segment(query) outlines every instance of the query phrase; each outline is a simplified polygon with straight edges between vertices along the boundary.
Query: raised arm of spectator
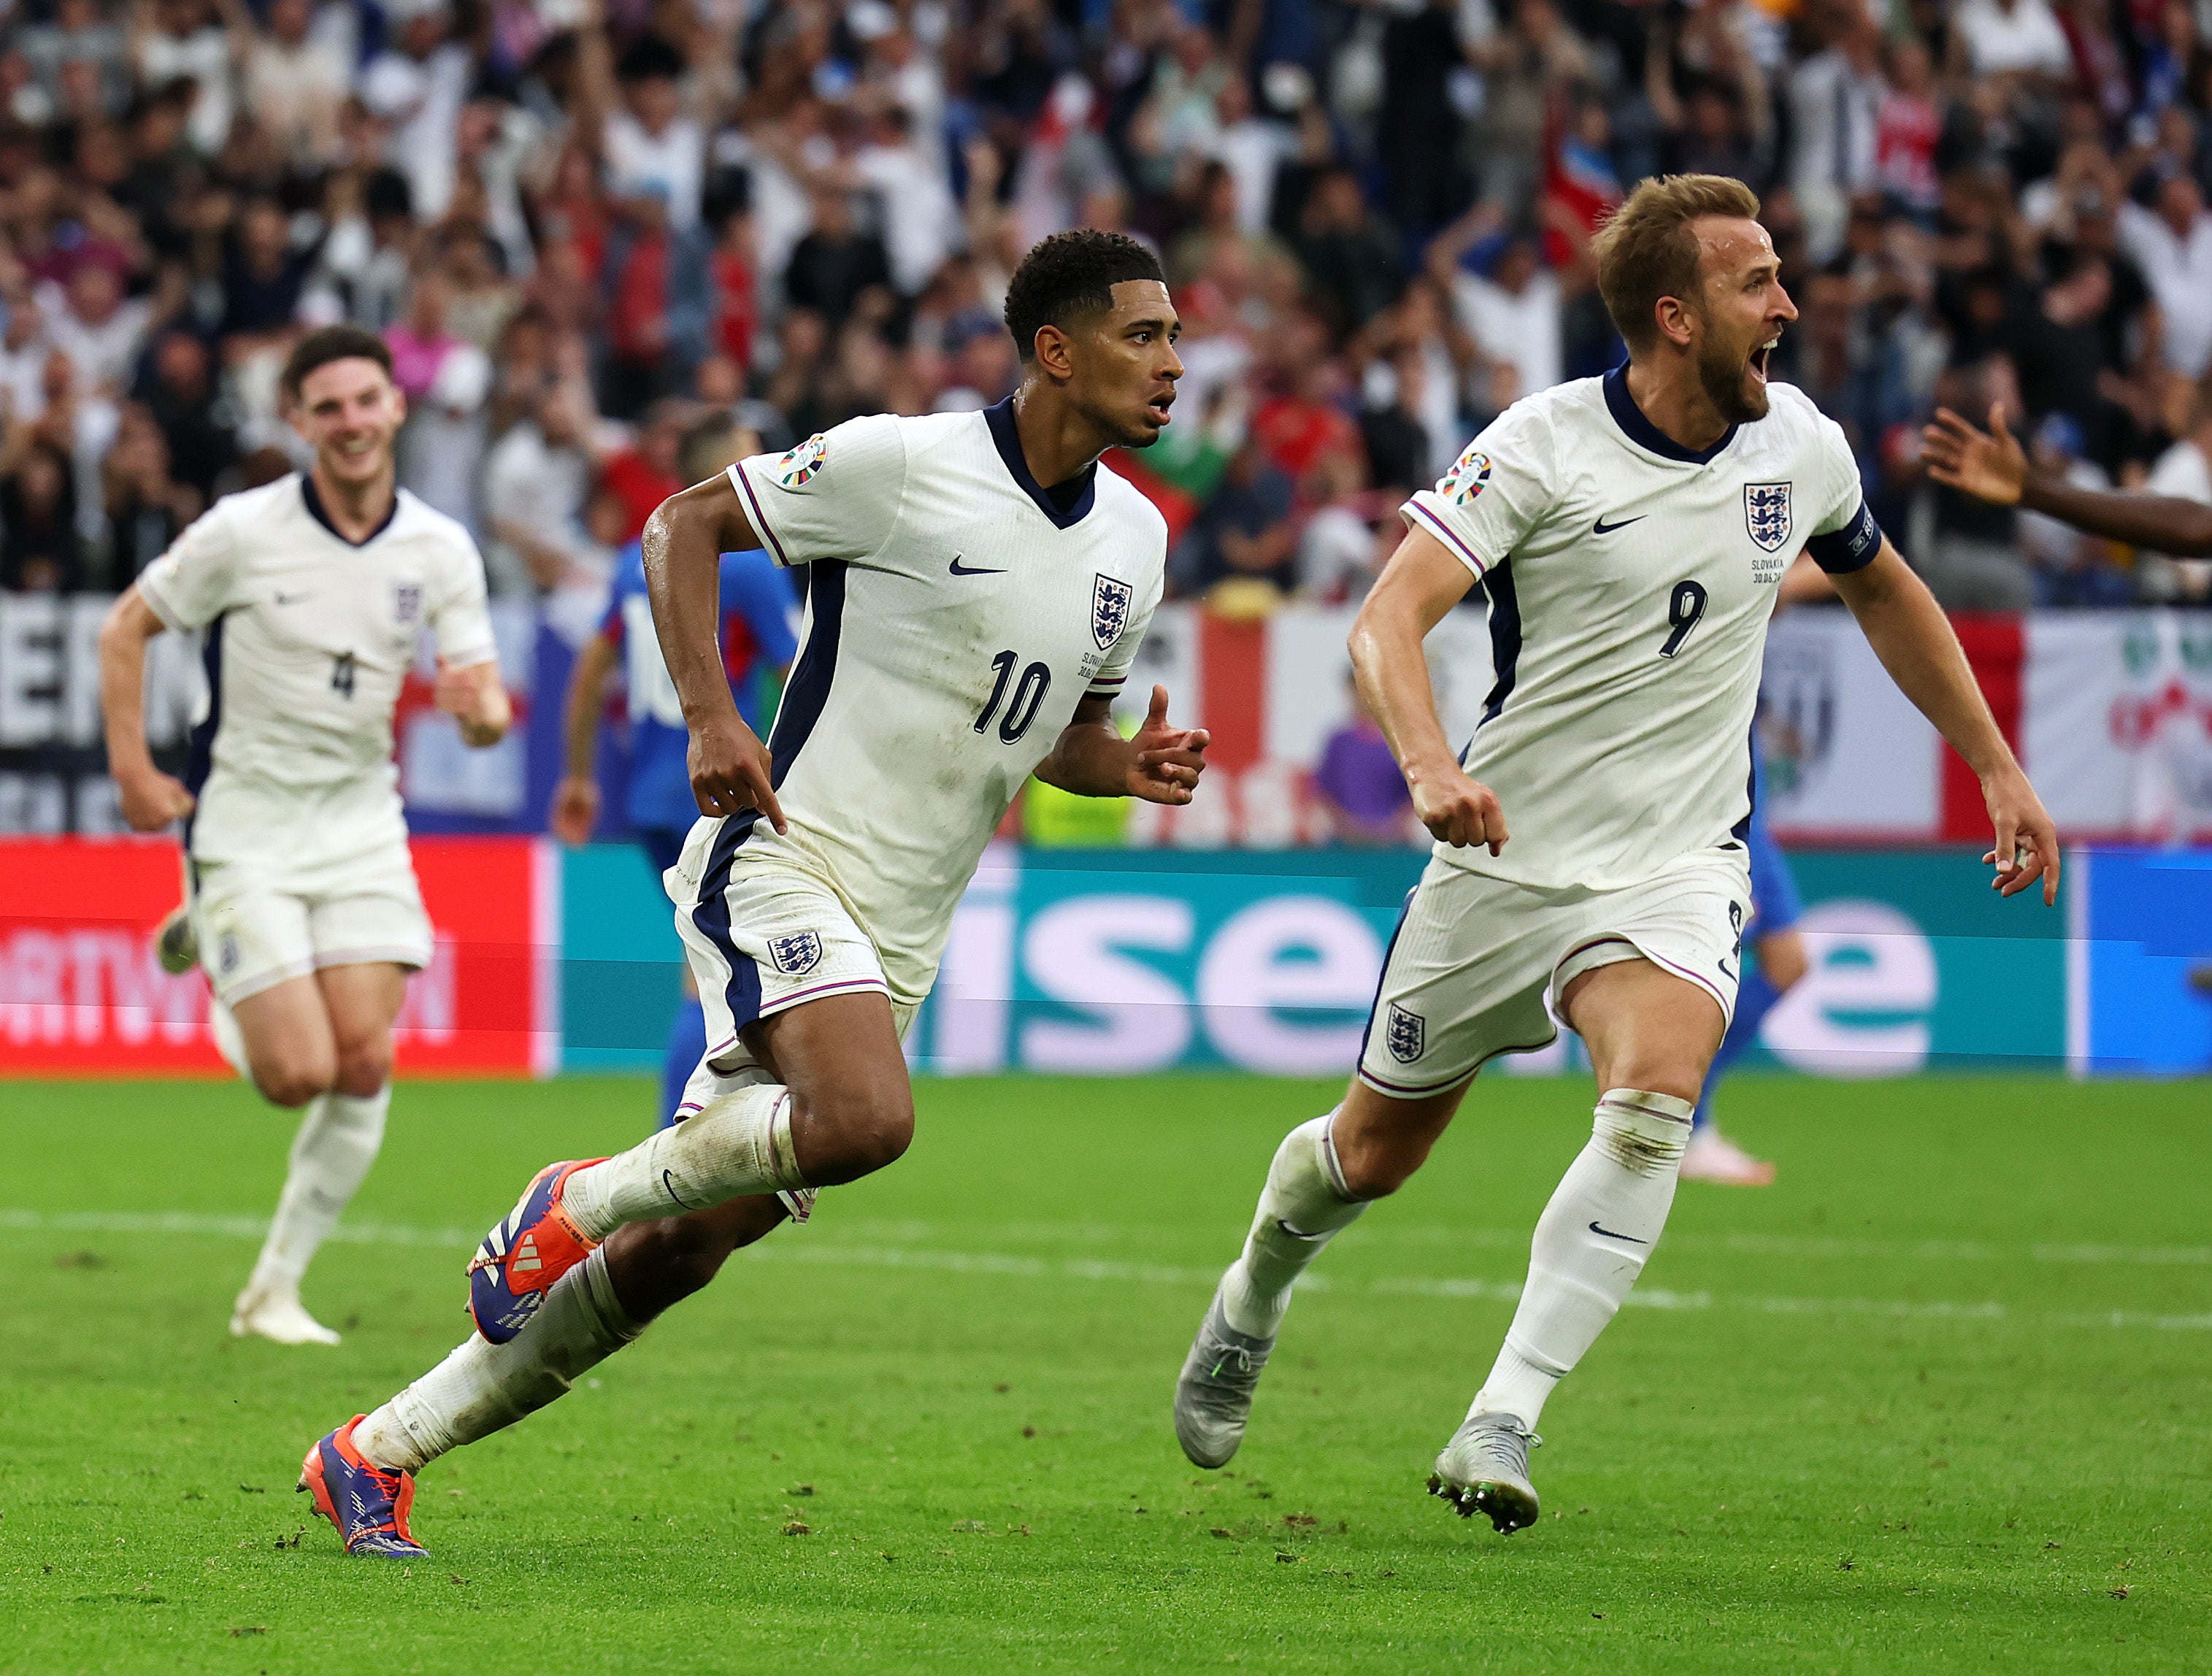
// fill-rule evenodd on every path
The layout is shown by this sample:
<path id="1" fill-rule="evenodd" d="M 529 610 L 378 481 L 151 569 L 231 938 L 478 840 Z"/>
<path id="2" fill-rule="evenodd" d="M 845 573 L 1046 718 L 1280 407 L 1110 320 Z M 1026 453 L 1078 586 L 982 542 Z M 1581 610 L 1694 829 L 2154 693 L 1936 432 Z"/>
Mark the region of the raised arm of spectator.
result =
<path id="1" fill-rule="evenodd" d="M 2178 497 L 2080 488 L 2033 470 L 2008 427 L 2002 403 L 1990 409 L 1991 432 L 1984 433 L 1948 408 L 1940 408 L 1923 435 L 1927 468 L 1935 481 L 1996 505 L 2015 506 L 2054 518 L 2094 535 L 2179 557 L 2212 557 L 2212 506 Z"/>
<path id="2" fill-rule="evenodd" d="M 604 155 L 605 124 L 618 101 L 612 49 L 605 29 L 603 9 L 596 0 L 585 0 L 582 17 L 577 27 L 576 75 L 572 112 L 577 143 L 595 156 Z"/>

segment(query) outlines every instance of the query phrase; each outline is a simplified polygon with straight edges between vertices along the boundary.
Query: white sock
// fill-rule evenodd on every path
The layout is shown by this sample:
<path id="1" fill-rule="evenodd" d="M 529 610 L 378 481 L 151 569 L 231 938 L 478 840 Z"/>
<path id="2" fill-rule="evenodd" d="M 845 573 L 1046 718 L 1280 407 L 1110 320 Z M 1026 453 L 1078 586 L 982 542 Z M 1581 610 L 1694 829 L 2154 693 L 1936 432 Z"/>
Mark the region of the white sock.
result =
<path id="1" fill-rule="evenodd" d="M 562 1199 L 580 1230 L 588 1237 L 603 1240 L 628 1222 L 663 1218 L 711 1206 L 738 1196 L 805 1188 L 792 1146 L 790 1090 L 778 1084 L 757 1084 L 716 1095 L 699 1113 L 623 1153 L 569 1176 Z"/>
<path id="2" fill-rule="evenodd" d="M 604 1249 L 597 1249 L 551 1287 L 544 1303 L 514 1340 L 496 1346 L 474 1333 L 444 1360 L 365 1418 L 354 1432 L 355 1447 L 372 1463 L 388 1471 L 417 1472 L 437 1456 L 511 1424 L 565 1394 L 575 1380 L 643 1331 L 622 1309 L 612 1287 Z"/>
<path id="3" fill-rule="evenodd" d="M 1334 1111 L 1292 1129 L 1275 1154 L 1243 1254 L 1224 1275 L 1221 1290 L 1224 1315 L 1233 1329 L 1256 1338 L 1271 1338 L 1278 1332 L 1297 1277 L 1318 1255 L 1335 1233 L 1358 1218 L 1368 1201 L 1352 1199 L 1346 1192 L 1331 1137 Z"/>
<path id="4" fill-rule="evenodd" d="M 359 1097 L 329 1092 L 309 1103 L 293 1145 L 286 1183 L 250 1284 L 254 1290 L 295 1294 L 312 1258 L 366 1176 L 380 1150 L 390 1099 L 389 1085 L 371 1096 Z"/>
<path id="5" fill-rule="evenodd" d="M 1533 1428 L 1552 1389 L 1578 1362 L 1626 1299 L 1666 1223 L 1692 1122 L 1692 1102 L 1643 1090 L 1616 1089 L 1603 1093 L 1595 1108 L 1593 1138 L 1567 1171 L 1536 1225 L 1528 1278 L 1503 1350 L 1468 1414 L 1508 1413 Z"/>

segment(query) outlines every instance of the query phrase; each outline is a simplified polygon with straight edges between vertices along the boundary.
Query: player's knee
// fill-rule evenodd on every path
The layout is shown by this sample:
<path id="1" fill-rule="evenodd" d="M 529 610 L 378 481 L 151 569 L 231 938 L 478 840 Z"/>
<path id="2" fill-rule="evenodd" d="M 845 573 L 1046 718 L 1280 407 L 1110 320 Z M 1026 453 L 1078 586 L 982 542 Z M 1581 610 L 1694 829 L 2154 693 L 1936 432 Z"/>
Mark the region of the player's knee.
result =
<path id="1" fill-rule="evenodd" d="M 1369 1135 L 1352 1147 L 1338 1146 L 1338 1158 L 1346 1191 L 1354 1199 L 1365 1201 L 1394 1194 L 1419 1168 L 1428 1149 L 1425 1145 L 1415 1150 L 1393 1142 L 1389 1138 Z"/>
<path id="2" fill-rule="evenodd" d="M 1761 940 L 1757 947 L 1759 967 L 1776 992 L 1786 993 L 1804 977 L 1809 965 L 1802 938 L 1793 931 L 1778 933 Z"/>
<path id="3" fill-rule="evenodd" d="M 811 1186 L 836 1186 L 877 1171 L 899 1160 L 912 1141 L 915 1122 L 911 1093 L 902 1085 L 846 1091 L 817 1103 L 806 1112 L 805 1124 L 794 1126 L 794 1141 L 802 1173 Z"/>
<path id="4" fill-rule="evenodd" d="M 1600 1082 L 1601 1088 L 1628 1088 L 1666 1096 L 1695 1104 L 1699 1096 L 1707 1061 L 1675 1048 L 1657 1047 L 1617 1055 L 1610 1060 Z"/>
<path id="5" fill-rule="evenodd" d="M 328 1055 L 294 1051 L 252 1060 L 252 1072 L 256 1089 L 271 1103 L 288 1109 L 301 1107 L 332 1090 L 336 1077 L 336 1065 Z"/>
<path id="6" fill-rule="evenodd" d="M 365 1098 L 377 1094 L 388 1082 L 392 1064 L 389 1039 L 340 1048 L 332 1084 L 337 1092 L 353 1097 Z"/>

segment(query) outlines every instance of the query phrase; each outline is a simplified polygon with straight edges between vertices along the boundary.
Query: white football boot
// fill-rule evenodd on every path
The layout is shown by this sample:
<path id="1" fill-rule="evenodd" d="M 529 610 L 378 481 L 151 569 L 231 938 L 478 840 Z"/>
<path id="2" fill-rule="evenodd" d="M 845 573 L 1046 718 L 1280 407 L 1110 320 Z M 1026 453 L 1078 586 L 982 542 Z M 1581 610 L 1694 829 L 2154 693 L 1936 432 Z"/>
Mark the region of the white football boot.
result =
<path id="1" fill-rule="evenodd" d="M 1760 1187 L 1773 1184 L 1778 1171 L 1774 1163 L 1753 1157 L 1720 1133 L 1716 1126 L 1709 1122 L 1698 1127 L 1688 1142 L 1680 1167 L 1680 1179 L 1727 1186 Z"/>
<path id="2" fill-rule="evenodd" d="M 1543 1441 L 1515 1416 L 1487 1412 L 1466 1420 L 1437 1458 L 1427 1486 L 1431 1493 L 1443 1498 L 1464 1518 L 1480 1511 L 1491 1519 L 1497 1532 L 1506 1534 L 1537 1522 L 1540 1503 L 1528 1475 L 1528 1452 Z"/>
<path id="3" fill-rule="evenodd" d="M 305 1309 L 295 1291 L 264 1288 L 251 1284 L 236 1299 L 229 1328 L 234 1338 L 257 1336 L 286 1345 L 337 1345 L 342 1341 L 339 1334 L 316 1321 Z"/>
<path id="4" fill-rule="evenodd" d="M 1237 1453 L 1259 1379 L 1276 1339 L 1243 1334 L 1229 1325 L 1217 1290 L 1180 1375 L 1175 1394 L 1174 1418 L 1176 1432 L 1187 1456 L 1194 1465 L 1211 1469 L 1223 1466 Z"/>

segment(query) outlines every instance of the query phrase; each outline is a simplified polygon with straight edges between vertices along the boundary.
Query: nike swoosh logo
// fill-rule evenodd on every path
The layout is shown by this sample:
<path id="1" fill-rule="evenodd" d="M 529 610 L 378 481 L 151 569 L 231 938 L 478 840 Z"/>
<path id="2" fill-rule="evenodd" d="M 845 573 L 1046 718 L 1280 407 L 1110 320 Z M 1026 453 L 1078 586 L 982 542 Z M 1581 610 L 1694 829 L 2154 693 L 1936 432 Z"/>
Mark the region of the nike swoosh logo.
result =
<path id="1" fill-rule="evenodd" d="M 304 602 L 312 598 L 312 594 L 305 593 L 288 594 L 277 592 L 273 597 L 273 603 L 279 606 L 286 606 Z"/>
<path id="2" fill-rule="evenodd" d="M 950 565 L 950 574 L 955 576 L 965 576 L 1004 574 L 1003 569 L 994 568 L 964 567 L 961 562 L 961 556 L 956 556 Z"/>
<path id="3" fill-rule="evenodd" d="M 1593 1220 L 1588 1225 L 1591 1230 L 1602 1236 L 1633 1243 L 1650 1244 L 1650 1242 L 1603 1229 L 1596 1221 Z"/>
<path id="4" fill-rule="evenodd" d="M 1623 519 L 1608 525 L 1601 516 L 1594 525 L 1592 533 L 1600 536 L 1612 532 L 1642 520 L 1646 515 L 1638 515 L 1637 517 Z"/>

